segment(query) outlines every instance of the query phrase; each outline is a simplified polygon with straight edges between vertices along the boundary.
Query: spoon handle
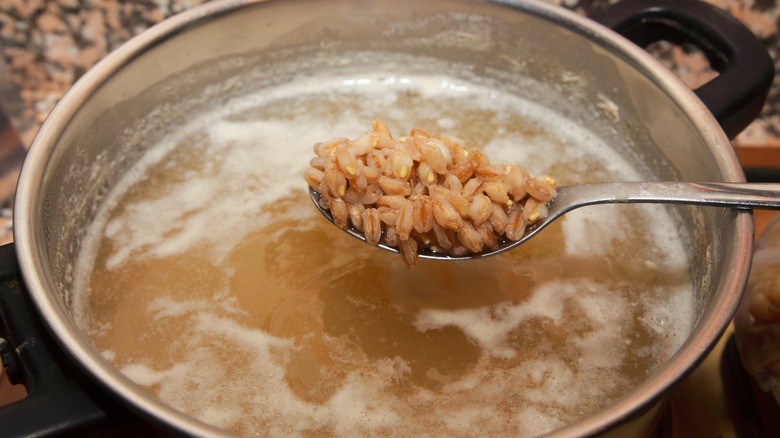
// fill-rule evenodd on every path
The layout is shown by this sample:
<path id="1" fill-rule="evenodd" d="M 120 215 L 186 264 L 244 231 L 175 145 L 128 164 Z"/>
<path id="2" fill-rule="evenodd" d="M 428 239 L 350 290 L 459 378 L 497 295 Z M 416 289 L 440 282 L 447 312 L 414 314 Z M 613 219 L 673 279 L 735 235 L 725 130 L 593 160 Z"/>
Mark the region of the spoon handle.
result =
<path id="1" fill-rule="evenodd" d="M 580 206 L 609 203 L 671 203 L 719 206 L 743 209 L 780 209 L 780 184 L 772 183 L 701 183 L 679 182 L 618 182 L 616 183 L 601 183 L 559 187 L 557 199 L 553 204 L 568 205 L 560 214 Z"/>

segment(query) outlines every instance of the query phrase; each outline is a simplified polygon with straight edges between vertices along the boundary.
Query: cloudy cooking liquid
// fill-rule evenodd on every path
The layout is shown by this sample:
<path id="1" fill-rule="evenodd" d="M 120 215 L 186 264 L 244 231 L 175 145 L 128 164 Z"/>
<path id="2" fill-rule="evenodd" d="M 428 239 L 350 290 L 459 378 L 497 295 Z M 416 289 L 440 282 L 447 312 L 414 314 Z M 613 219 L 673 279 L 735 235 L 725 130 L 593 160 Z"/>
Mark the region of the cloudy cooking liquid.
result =
<path id="1" fill-rule="evenodd" d="M 356 137 L 369 128 L 372 119 L 383 119 L 397 137 L 414 127 L 454 134 L 485 150 L 492 163 L 524 163 L 533 174 L 549 173 L 565 184 L 640 177 L 596 137 L 574 123 L 520 98 L 444 77 L 422 76 L 396 77 L 363 76 L 302 80 L 239 99 L 196 117 L 147 153 L 110 196 L 88 234 L 85 254 L 79 261 L 74 308 L 80 323 L 106 358 L 130 378 L 170 404 L 206 422 L 249 436 L 531 436 L 558 428 L 601 408 L 639 383 L 677 348 L 688 331 L 691 289 L 686 262 L 674 222 L 661 206 L 599 206 L 573 212 L 521 247 L 500 256 L 467 262 L 438 262 L 421 259 L 410 272 L 396 255 L 376 249 L 348 236 L 322 218 L 310 203 L 302 175 L 313 155 L 312 143 L 338 136 Z"/>

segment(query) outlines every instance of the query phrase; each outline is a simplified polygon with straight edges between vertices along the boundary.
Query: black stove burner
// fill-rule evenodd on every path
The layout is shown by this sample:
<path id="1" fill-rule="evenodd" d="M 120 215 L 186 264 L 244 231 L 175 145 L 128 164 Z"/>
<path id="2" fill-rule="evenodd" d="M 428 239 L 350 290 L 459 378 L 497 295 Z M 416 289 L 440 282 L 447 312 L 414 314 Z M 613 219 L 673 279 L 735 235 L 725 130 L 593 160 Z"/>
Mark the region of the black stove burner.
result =
<path id="1" fill-rule="evenodd" d="M 756 382 L 746 371 L 742 365 L 735 339 L 732 335 L 726 345 L 721 360 L 721 367 L 720 371 L 729 411 L 731 414 L 737 438 L 755 438 L 776 437 L 780 436 L 780 407 L 771 394 L 759 388 Z"/>
<path id="2" fill-rule="evenodd" d="M 28 394 L 24 399 L 0 408 L 0 438 L 33 437 L 108 437 L 167 436 L 164 432 L 141 420 L 74 364 L 58 346 L 43 324 L 22 284 L 12 244 L 0 246 L 0 335 L 5 341 L 0 343 L 0 353 L 11 383 L 24 385 Z"/>
<path id="3" fill-rule="evenodd" d="M 744 169 L 745 175 L 748 182 L 755 183 L 775 183 L 780 182 L 780 168 L 776 167 L 749 167 Z"/>

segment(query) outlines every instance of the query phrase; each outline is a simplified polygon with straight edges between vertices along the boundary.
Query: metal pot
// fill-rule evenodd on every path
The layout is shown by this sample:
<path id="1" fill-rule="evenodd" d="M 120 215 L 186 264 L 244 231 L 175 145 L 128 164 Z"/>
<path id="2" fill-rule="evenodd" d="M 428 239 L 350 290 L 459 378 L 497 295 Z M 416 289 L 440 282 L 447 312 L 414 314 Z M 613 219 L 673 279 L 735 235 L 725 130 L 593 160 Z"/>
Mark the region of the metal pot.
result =
<path id="1" fill-rule="evenodd" d="M 484 2 L 453 0 L 388 2 L 361 0 L 302 0 L 270 1 L 226 0 L 194 8 L 143 33 L 100 62 L 67 93 L 39 131 L 23 167 L 15 200 L 15 252 L 25 286 L 46 327 L 64 350 L 67 360 L 53 352 L 57 361 L 72 361 L 107 393 L 141 415 L 175 431 L 198 436 L 221 436 L 225 433 L 174 410 L 138 387 L 104 360 L 77 327 L 70 314 L 71 263 L 79 251 L 85 228 L 94 216 L 101 199 L 122 172 L 135 162 L 159 129 L 188 117 L 179 107 L 217 104 L 243 85 L 226 80 L 251 71 L 258 88 L 285 80 L 285 75 L 263 76 L 263 71 L 292 56 L 305 56 L 312 71 L 354 49 L 406 52 L 470 66 L 470 72 L 503 81 L 516 81 L 528 97 L 586 125 L 609 141 L 630 162 L 639 163 L 659 180 L 743 181 L 743 173 L 728 141 L 758 114 L 774 74 L 771 60 L 751 34 L 734 20 L 706 4 L 689 1 L 625 1 L 595 17 L 642 45 L 657 39 L 697 42 L 722 74 L 695 94 L 639 47 L 606 26 L 534 0 Z M 713 208 L 680 207 L 678 213 L 685 223 L 697 287 L 694 331 L 675 355 L 643 384 L 605 409 L 550 436 L 588 436 L 606 432 L 629 433 L 617 426 L 642 416 L 639 425 L 655 424 L 659 401 L 674 383 L 695 367 L 721 335 L 738 303 L 749 270 L 753 231 L 750 212 Z M 32 375 L 31 399 L 37 388 L 50 388 L 44 368 L 27 365 L 37 348 L 14 323 L 35 328 L 36 321 L 20 321 L 20 314 L 6 316 L 7 360 L 20 374 Z M 13 425 L 19 411 L 5 409 L 3 423 Z M 5 295 L 3 303 L 27 299 L 19 293 Z M 612 102 L 620 113 L 605 111 L 598 103 Z M 94 397 L 88 395 L 86 405 L 95 405 Z M 578 80 L 563 80 L 574 73 Z"/>

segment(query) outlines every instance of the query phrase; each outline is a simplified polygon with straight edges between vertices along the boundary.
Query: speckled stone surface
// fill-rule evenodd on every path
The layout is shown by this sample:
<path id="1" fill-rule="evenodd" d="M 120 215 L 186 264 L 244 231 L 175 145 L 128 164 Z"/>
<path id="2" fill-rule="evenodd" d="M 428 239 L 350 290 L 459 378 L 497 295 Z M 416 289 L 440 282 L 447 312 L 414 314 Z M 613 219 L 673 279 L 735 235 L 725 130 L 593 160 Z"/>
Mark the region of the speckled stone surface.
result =
<path id="1" fill-rule="evenodd" d="M 204 2 L 196 0 L 141 0 L 3 0 L 0 4 L 0 45 L 5 66 L 6 87 L 15 86 L 19 94 L 15 104 L 13 95 L 9 100 L 16 105 L 6 109 L 14 120 L 25 144 L 29 144 L 50 110 L 75 81 L 98 61 L 130 38 L 168 17 Z"/>

